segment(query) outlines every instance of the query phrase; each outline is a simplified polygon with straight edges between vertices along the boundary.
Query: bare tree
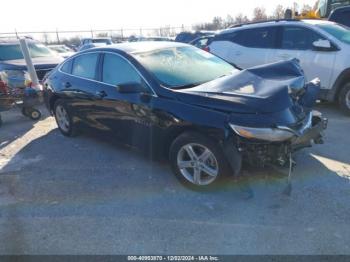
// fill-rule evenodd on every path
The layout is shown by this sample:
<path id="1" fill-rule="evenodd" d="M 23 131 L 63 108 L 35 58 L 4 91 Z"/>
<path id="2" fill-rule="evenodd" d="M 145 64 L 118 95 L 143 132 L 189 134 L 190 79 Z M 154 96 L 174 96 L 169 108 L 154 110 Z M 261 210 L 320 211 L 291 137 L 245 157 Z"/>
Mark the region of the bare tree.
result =
<path id="1" fill-rule="evenodd" d="M 285 8 L 281 5 L 277 5 L 273 13 L 273 19 L 283 19 L 285 15 Z"/>
<path id="2" fill-rule="evenodd" d="M 226 28 L 231 26 L 235 23 L 235 19 L 230 15 L 227 15 L 227 16 L 224 22 L 224 27 Z"/>
<path id="3" fill-rule="evenodd" d="M 241 13 L 239 14 L 235 17 L 235 23 L 237 24 L 241 24 L 248 23 L 249 21 L 248 17 L 244 15 Z"/>
<path id="4" fill-rule="evenodd" d="M 253 20 L 254 22 L 258 21 L 262 21 L 267 20 L 266 9 L 262 7 L 256 7 L 253 12 Z"/>
<path id="5" fill-rule="evenodd" d="M 310 5 L 304 4 L 300 12 L 302 13 L 300 14 L 305 14 L 303 15 L 310 13 L 308 12 L 312 11 L 312 7 Z"/>
<path id="6" fill-rule="evenodd" d="M 44 32 L 46 33 L 43 33 L 43 37 L 45 44 L 48 44 L 49 42 L 49 37 L 48 33 Z"/>

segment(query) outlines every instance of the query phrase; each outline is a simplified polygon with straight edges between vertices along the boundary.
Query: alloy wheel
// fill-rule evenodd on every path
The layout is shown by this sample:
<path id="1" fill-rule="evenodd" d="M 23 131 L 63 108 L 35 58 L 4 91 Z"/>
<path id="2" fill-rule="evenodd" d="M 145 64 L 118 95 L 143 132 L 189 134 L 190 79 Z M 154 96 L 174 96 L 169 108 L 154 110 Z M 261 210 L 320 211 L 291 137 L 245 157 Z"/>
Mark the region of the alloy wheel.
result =
<path id="1" fill-rule="evenodd" d="M 68 114 L 66 110 L 62 105 L 58 105 L 56 108 L 55 112 L 57 123 L 61 130 L 62 130 L 65 132 L 69 132 L 70 126 L 69 118 Z"/>
<path id="2" fill-rule="evenodd" d="M 196 185 L 203 186 L 209 185 L 214 182 L 217 178 L 219 174 L 219 169 L 218 162 L 215 156 L 206 146 L 198 144 L 187 144 L 180 149 L 177 156 L 177 165 L 182 175 L 190 182 Z"/>

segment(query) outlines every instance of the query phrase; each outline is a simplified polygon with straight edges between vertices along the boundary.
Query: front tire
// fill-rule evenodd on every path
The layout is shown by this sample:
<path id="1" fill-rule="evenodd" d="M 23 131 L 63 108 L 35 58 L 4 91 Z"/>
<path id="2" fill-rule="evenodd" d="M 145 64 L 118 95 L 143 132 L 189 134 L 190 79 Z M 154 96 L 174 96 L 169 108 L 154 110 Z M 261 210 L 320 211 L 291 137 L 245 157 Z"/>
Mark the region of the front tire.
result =
<path id="1" fill-rule="evenodd" d="M 57 100 L 54 106 L 54 114 L 58 128 L 63 135 L 69 137 L 73 137 L 77 135 L 77 129 L 73 121 L 72 115 L 66 104 L 61 100 Z"/>
<path id="2" fill-rule="evenodd" d="M 347 83 L 341 90 L 339 94 L 339 104 L 342 111 L 348 115 L 350 115 L 350 83 Z"/>
<path id="3" fill-rule="evenodd" d="M 211 139 L 199 133 L 192 132 L 188 132 L 179 136 L 172 144 L 170 148 L 170 160 L 172 169 L 178 179 L 183 185 L 192 190 L 200 191 L 211 190 L 224 185 L 229 175 L 233 173 L 221 147 Z"/>

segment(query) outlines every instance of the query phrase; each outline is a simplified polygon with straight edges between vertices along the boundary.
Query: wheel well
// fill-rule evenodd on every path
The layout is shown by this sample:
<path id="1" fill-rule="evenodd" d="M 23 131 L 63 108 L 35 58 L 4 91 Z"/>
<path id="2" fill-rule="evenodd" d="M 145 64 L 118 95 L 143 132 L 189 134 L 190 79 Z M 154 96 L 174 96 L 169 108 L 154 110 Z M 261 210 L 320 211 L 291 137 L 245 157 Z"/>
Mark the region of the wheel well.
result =
<path id="1" fill-rule="evenodd" d="M 49 103 L 49 107 L 51 112 L 55 111 L 54 110 L 54 106 L 56 102 L 59 98 L 59 96 L 55 95 L 54 95 L 50 98 Z"/>
<path id="2" fill-rule="evenodd" d="M 336 102 L 339 100 L 339 95 L 341 91 L 345 84 L 350 83 L 350 68 L 344 70 L 340 75 L 336 81 L 333 88 L 335 91 L 333 99 L 333 101 L 337 101 Z"/>
<path id="3" fill-rule="evenodd" d="M 175 140 L 176 138 L 185 133 L 190 132 L 194 132 L 199 133 L 212 139 L 215 141 L 219 142 L 220 140 L 220 136 L 216 135 L 215 134 L 214 136 L 212 131 L 208 130 L 208 132 L 204 132 L 205 129 L 199 128 L 194 127 L 196 126 L 191 126 L 187 127 L 184 127 L 176 129 L 172 131 L 168 134 L 164 140 L 163 153 L 163 155 L 167 156 L 169 155 L 169 151 L 172 144 Z"/>

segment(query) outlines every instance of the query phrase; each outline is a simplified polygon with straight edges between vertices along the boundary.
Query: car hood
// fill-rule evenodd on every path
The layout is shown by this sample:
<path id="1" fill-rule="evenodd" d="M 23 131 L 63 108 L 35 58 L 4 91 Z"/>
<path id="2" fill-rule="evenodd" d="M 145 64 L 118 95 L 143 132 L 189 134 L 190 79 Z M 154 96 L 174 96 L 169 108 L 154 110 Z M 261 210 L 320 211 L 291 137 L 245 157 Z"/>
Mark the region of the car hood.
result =
<path id="1" fill-rule="evenodd" d="M 187 103 L 228 112 L 254 114 L 279 112 L 293 106 L 292 94 L 297 93 L 305 87 L 305 78 L 297 60 L 288 61 L 271 64 L 252 68 L 241 71 L 232 75 L 223 77 L 207 83 L 191 88 L 177 91 L 177 98 Z"/>
<path id="2" fill-rule="evenodd" d="M 64 60 L 62 57 L 58 56 L 54 56 L 52 57 L 44 57 L 32 58 L 33 63 L 35 68 L 38 69 L 49 69 L 54 68 Z M 26 68 L 26 63 L 24 59 L 17 59 L 19 60 L 14 60 L 2 61 L 1 63 L 3 68 L 10 69 L 20 69 L 25 70 Z"/>

